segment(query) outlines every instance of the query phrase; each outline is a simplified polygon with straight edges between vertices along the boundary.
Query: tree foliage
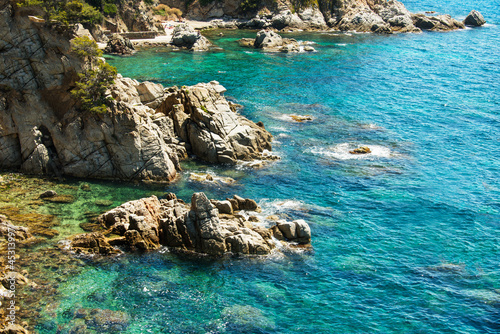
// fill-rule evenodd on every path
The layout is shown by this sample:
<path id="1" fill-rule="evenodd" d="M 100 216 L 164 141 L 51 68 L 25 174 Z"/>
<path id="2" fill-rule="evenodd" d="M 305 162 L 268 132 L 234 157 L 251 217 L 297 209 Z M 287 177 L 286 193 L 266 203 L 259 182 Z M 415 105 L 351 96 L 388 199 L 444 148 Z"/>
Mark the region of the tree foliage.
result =
<path id="1" fill-rule="evenodd" d="M 93 69 L 89 69 L 79 74 L 79 80 L 76 84 L 76 86 L 71 92 L 72 96 L 76 98 L 80 103 L 80 110 L 98 114 L 107 112 L 107 103 L 113 99 L 105 94 L 111 84 L 113 84 L 117 74 L 117 69 L 101 60 L 99 60 L 97 66 Z"/>
<path id="2" fill-rule="evenodd" d="M 86 24 L 84 23 L 94 24 L 100 22 L 102 19 L 102 14 L 96 9 L 82 0 L 22 0 L 16 4 L 21 7 L 38 6 L 44 10 L 48 19 L 57 21 L 67 25 L 72 24 L 79 23 Z"/>
<path id="3" fill-rule="evenodd" d="M 81 111 L 93 113 L 103 113 L 107 111 L 107 103 L 112 99 L 105 94 L 108 89 L 113 83 L 117 75 L 116 68 L 106 63 L 101 59 L 102 51 L 98 49 L 96 42 L 85 36 L 76 38 L 72 42 L 71 49 L 73 53 L 86 62 L 89 66 L 84 68 L 83 72 L 79 74 L 79 79 L 75 84 L 75 88 L 71 90 L 71 94 L 79 103 Z"/>
<path id="4" fill-rule="evenodd" d="M 87 36 L 84 36 L 73 39 L 71 43 L 71 51 L 77 55 L 80 59 L 85 60 L 89 60 L 91 61 L 98 58 L 102 56 L 103 54 L 102 50 L 99 49 L 97 43 L 93 40 Z"/>

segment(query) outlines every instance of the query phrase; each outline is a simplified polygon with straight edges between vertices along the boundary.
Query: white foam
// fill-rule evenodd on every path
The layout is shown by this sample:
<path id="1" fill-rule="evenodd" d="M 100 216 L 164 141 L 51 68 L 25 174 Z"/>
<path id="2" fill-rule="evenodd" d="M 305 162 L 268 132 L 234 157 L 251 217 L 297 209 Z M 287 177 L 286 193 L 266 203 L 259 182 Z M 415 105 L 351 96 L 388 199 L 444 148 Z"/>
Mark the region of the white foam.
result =
<path id="1" fill-rule="evenodd" d="M 379 145 L 370 145 L 347 143 L 343 143 L 332 147 L 314 147 L 308 150 L 312 153 L 339 160 L 355 160 L 383 158 L 390 158 L 396 155 L 389 148 Z M 371 153 L 363 154 L 352 154 L 348 152 L 359 147 L 364 146 L 368 147 L 371 151 Z"/>
<path id="2" fill-rule="evenodd" d="M 274 127 L 275 126 L 269 128 L 273 130 L 273 131 L 280 132 L 288 132 L 291 131 L 287 128 L 283 127 L 276 127 L 278 126 Z"/>

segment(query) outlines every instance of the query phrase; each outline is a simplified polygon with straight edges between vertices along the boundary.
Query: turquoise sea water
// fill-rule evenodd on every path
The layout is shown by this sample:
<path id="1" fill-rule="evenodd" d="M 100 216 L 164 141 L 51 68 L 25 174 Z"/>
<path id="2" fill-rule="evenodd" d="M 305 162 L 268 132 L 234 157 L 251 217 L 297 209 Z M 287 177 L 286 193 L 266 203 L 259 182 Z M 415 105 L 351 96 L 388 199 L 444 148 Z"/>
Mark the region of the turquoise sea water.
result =
<path id="1" fill-rule="evenodd" d="M 217 80 L 228 89 L 225 96 L 245 106 L 241 113 L 255 121 L 262 121 L 275 138 L 274 149 L 283 159 L 262 169 L 220 167 L 196 163 L 187 164 L 181 181 L 160 190 L 177 192 L 186 201 L 194 191 L 205 191 L 209 196 L 220 199 L 237 194 L 259 200 L 266 214 L 281 213 L 308 221 L 312 228 L 314 252 L 225 260 L 193 259 L 171 254 L 165 249 L 143 255 L 135 254 L 99 263 L 89 262 L 81 274 L 58 288 L 65 297 L 57 309 L 57 317 L 37 327 L 41 333 L 53 332 L 56 324 L 65 324 L 75 308 L 88 307 L 125 311 L 132 320 L 125 333 L 500 333 L 500 6 L 492 1 L 467 2 L 456 0 L 440 3 L 412 0 L 404 3 L 413 12 L 432 10 L 462 19 L 473 8 L 480 10 L 488 22 L 486 27 L 454 32 L 383 36 L 367 34 L 297 34 L 292 37 L 315 42 L 316 54 L 273 54 L 238 47 L 237 38 L 254 36 L 255 32 L 233 31 L 220 38 L 217 31 L 207 35 L 221 49 L 206 53 L 168 52 L 158 49 L 139 52 L 133 57 L 112 57 L 107 60 L 125 76 L 179 86 Z M 186 180 L 191 171 L 207 171 L 237 179 L 237 184 L 229 186 L 207 186 Z M 132 199 L 156 191 L 124 185 L 100 184 L 112 200 L 114 190 L 123 201 L 129 188 Z M 374 153 L 368 156 L 351 156 L 347 150 L 366 144 Z M 314 121 L 300 124 L 290 121 L 286 114 L 312 115 Z"/>

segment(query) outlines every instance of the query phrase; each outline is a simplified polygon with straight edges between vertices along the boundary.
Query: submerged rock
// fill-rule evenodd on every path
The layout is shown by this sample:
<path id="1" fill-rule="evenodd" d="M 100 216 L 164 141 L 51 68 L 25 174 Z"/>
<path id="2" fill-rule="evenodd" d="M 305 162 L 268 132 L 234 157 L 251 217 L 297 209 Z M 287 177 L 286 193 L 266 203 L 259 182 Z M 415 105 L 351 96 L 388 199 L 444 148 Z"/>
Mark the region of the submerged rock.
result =
<path id="1" fill-rule="evenodd" d="M 293 121 L 301 123 L 304 122 L 308 121 L 312 121 L 313 119 L 313 117 L 309 115 L 290 115 L 290 117 Z"/>
<path id="2" fill-rule="evenodd" d="M 351 154 L 366 154 L 371 153 L 371 149 L 370 148 L 366 146 L 362 146 L 362 147 L 357 148 L 348 152 Z"/>
<path id="3" fill-rule="evenodd" d="M 44 198 L 48 198 L 57 196 L 57 192 L 53 190 L 49 190 L 44 192 L 38 196 L 43 199 Z"/>
<path id="4" fill-rule="evenodd" d="M 475 10 L 472 10 L 468 15 L 463 22 L 465 26 L 478 27 L 484 25 L 486 22 L 484 18 L 481 13 Z"/>
<path id="5" fill-rule="evenodd" d="M 0 236 L 2 236 L 8 241 L 12 236 L 17 241 L 27 240 L 33 237 L 28 228 L 26 227 L 13 225 L 4 215 L 0 215 Z"/>
<path id="6" fill-rule="evenodd" d="M 226 325 L 229 330 L 239 333 L 259 333 L 263 331 L 271 331 L 275 329 L 275 325 L 273 321 L 265 317 L 262 311 L 259 309 L 249 305 L 235 305 L 222 309 L 221 316 Z"/>
<path id="7" fill-rule="evenodd" d="M 308 224 L 304 221 L 295 221 L 290 223 L 280 222 L 280 225 L 268 228 L 252 225 L 259 219 L 247 219 L 237 212 L 241 210 L 259 212 L 260 208 L 255 201 L 236 196 L 225 201 L 210 201 L 204 193 L 194 193 L 190 205 L 178 200 L 174 194 L 170 194 L 161 200 L 154 196 L 128 202 L 99 216 L 98 220 L 107 230 L 106 234 L 112 233 L 121 237 L 109 239 L 98 233 L 85 234 L 75 237 L 71 243 L 71 249 L 79 253 L 110 255 L 120 251 L 111 249 L 113 245 L 125 246 L 133 250 L 154 250 L 163 245 L 176 249 L 197 252 L 217 256 L 227 253 L 264 255 L 270 253 L 276 246 L 273 237 L 295 243 L 310 245 L 311 233 Z"/>
<path id="8" fill-rule="evenodd" d="M 43 197 L 43 200 L 50 202 L 57 203 L 71 203 L 75 201 L 75 197 L 72 195 L 64 194 L 66 195 L 56 195 L 48 197 Z"/>

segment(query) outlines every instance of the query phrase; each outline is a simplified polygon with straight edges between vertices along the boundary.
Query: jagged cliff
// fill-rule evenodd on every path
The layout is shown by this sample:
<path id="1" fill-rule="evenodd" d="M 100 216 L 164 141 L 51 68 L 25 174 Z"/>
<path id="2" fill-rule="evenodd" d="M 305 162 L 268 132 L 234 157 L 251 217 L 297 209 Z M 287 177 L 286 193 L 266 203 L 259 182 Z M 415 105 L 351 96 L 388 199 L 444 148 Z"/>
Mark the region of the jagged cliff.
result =
<path id="1" fill-rule="evenodd" d="M 70 45 L 68 35 L 72 32 L 58 33 L 35 19 L 20 15 L 9 5 L 4 5 L 0 10 L 0 169 L 13 169 L 32 174 L 50 174 L 92 178 L 172 180 L 180 169 L 179 160 L 190 154 L 196 154 L 200 159 L 217 163 L 234 163 L 238 160 L 249 160 L 261 157 L 263 151 L 271 149 L 270 141 L 272 137 L 264 128 L 237 114 L 235 109 L 221 94 L 226 90 L 216 82 L 180 89 L 175 87 L 166 89 L 159 84 L 143 83 L 119 76 L 108 92 L 114 99 L 105 113 L 98 114 L 79 111 L 70 93 L 83 63 L 69 52 Z"/>

